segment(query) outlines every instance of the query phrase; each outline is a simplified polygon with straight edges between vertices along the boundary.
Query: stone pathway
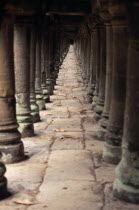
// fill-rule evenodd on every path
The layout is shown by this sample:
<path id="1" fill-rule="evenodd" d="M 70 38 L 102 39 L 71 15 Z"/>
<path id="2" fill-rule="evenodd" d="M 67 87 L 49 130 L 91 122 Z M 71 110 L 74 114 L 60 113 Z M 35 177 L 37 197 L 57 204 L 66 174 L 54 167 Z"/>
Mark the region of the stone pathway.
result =
<path id="1" fill-rule="evenodd" d="M 87 104 L 85 100 L 85 90 L 83 86 L 79 68 L 76 62 L 75 57 L 72 46 L 61 68 L 53 96 L 51 96 L 51 103 L 47 104 L 47 111 L 41 111 L 41 122 L 35 124 L 35 130 L 36 134 L 35 137 L 23 139 L 25 147 L 26 160 L 17 164 L 7 165 L 7 171 L 6 176 L 8 180 L 9 191 L 11 192 L 11 197 L 0 202 L 0 210 L 41 210 L 45 209 L 50 210 L 126 210 L 132 209 L 137 210 L 139 206 L 120 201 L 114 198 L 112 194 L 112 183 L 115 177 L 114 170 L 114 166 L 103 163 L 102 156 L 103 142 L 97 140 L 96 133 L 98 129 L 98 125 L 93 120 L 93 112 L 90 104 Z"/>

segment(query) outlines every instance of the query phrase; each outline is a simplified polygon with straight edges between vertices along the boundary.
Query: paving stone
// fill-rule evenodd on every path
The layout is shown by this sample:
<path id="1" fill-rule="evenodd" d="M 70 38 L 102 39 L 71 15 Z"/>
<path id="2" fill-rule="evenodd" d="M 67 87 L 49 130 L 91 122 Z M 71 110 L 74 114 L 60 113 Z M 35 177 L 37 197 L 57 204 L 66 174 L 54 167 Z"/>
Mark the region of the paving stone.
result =
<path id="1" fill-rule="evenodd" d="M 24 161 L 24 162 L 12 165 L 7 165 L 7 171 L 5 176 L 8 178 L 9 182 L 13 182 L 16 181 L 21 182 L 25 182 L 36 183 L 41 182 L 43 176 L 43 172 L 46 166 L 46 164 L 42 164 L 36 163 L 38 164 L 32 163 L 26 163 L 26 161 Z"/>
<path id="2" fill-rule="evenodd" d="M 38 201 L 42 201 L 46 202 L 42 205 L 36 205 L 36 209 L 42 209 L 45 204 L 49 210 L 55 210 L 59 209 L 64 210 L 70 210 L 74 209 L 79 210 L 101 210 L 102 205 L 103 201 L 102 196 L 102 188 L 94 183 L 87 181 L 49 181 L 51 182 L 45 184 L 41 186 L 39 195 L 38 196 Z M 28 210 L 34 209 L 33 206 L 28 208 L 30 209 Z M 67 204 L 68 201 L 68 206 Z"/>
<path id="3" fill-rule="evenodd" d="M 95 170 L 96 175 L 97 179 L 97 181 L 104 183 L 106 183 L 113 182 L 115 179 L 115 167 L 117 167 L 109 164 L 105 164 L 105 162 L 102 166 L 96 169 Z"/>
<path id="4" fill-rule="evenodd" d="M 53 121 L 51 125 L 49 126 L 47 130 L 49 131 L 49 130 L 53 131 L 62 130 L 66 132 L 69 131 L 74 132 L 74 131 L 78 132 L 77 131 L 81 132 L 82 130 L 81 124 L 81 120 L 80 119 L 72 118 L 66 118 L 62 119 L 53 119 Z"/>
<path id="5" fill-rule="evenodd" d="M 49 161 L 48 168 L 44 178 L 44 182 L 48 182 L 48 180 L 78 180 L 76 181 L 83 180 L 89 180 L 93 181 L 95 180 L 94 173 L 94 167 L 92 159 L 92 155 L 91 152 L 86 151 L 82 150 L 56 150 L 52 152 L 49 159 Z"/>

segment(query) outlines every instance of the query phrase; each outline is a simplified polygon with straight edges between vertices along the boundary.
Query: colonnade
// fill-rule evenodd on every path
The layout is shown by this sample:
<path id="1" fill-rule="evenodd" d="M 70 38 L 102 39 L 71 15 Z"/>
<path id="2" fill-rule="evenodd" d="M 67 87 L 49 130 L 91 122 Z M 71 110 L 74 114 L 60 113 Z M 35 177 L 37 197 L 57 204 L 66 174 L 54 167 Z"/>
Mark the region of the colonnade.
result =
<path id="1" fill-rule="evenodd" d="M 46 109 L 45 103 L 50 101 L 50 97 L 53 93 L 54 86 L 58 75 L 59 69 L 68 51 L 70 41 L 64 34 L 62 30 L 56 30 L 53 28 L 48 30 L 44 30 L 45 25 L 40 26 L 38 22 L 35 25 L 36 19 L 32 21 L 32 18 L 26 17 L 15 16 L 8 14 L 2 17 L 0 25 L 0 98 L 0 152 L 1 156 L 0 169 L 0 198 L 3 198 L 7 193 L 7 181 L 4 176 L 6 169 L 4 163 L 16 163 L 24 159 L 24 147 L 21 138 L 34 136 L 34 127 L 33 123 L 40 121 L 39 111 Z M 58 44 L 62 41 L 62 45 Z"/>
<path id="2" fill-rule="evenodd" d="M 134 203 L 139 203 L 139 143 L 138 139 L 139 135 L 138 130 L 139 112 L 139 108 L 138 104 L 139 100 L 139 72 L 138 70 L 139 58 L 139 4 L 135 1 L 128 1 L 128 2 L 112 0 L 113 1 L 101 0 L 94 4 L 93 13 L 81 27 L 75 40 L 75 51 L 82 73 L 82 78 L 90 78 L 90 80 L 85 79 L 86 95 L 88 102 L 92 103 L 92 107 L 95 113 L 94 118 L 99 124 L 98 138 L 105 141 L 103 152 L 103 158 L 105 162 L 112 164 L 118 164 L 116 171 L 116 179 L 113 186 L 114 195 L 119 198 Z M 89 43 L 90 48 L 86 48 L 86 43 L 84 46 L 84 42 Z M 88 66 L 90 67 L 88 71 Z"/>
<path id="3" fill-rule="evenodd" d="M 92 108 L 94 111 L 94 118 L 99 124 L 98 139 L 105 141 L 103 156 L 104 161 L 111 164 L 118 164 L 116 171 L 116 180 L 114 181 L 113 188 L 114 195 L 119 198 L 134 203 L 139 203 L 139 143 L 138 138 L 139 134 L 138 130 L 139 120 L 139 73 L 138 69 L 139 63 L 139 5 L 138 0 L 127 1 L 121 0 L 90 0 L 92 6 L 91 13 L 85 15 L 84 19 L 78 29 L 78 33 L 72 34 L 72 42 L 74 39 L 74 47 L 79 66 L 80 66 L 83 80 L 86 88 L 86 96 L 89 103 L 92 103 Z M 44 4 L 37 10 L 30 8 L 26 0 L 22 6 L 27 5 L 27 9 L 19 9 L 14 5 L 1 8 L 0 25 L 0 152 L 1 156 L 0 169 L 0 198 L 3 198 L 7 193 L 7 181 L 4 176 L 6 169 L 4 163 L 15 163 L 24 160 L 24 147 L 20 137 L 30 137 L 34 135 L 34 128 L 33 123 L 40 121 L 39 111 L 48 108 L 44 105 L 50 101 L 50 95 L 52 95 L 60 67 L 68 51 L 71 39 L 65 31 L 64 27 L 55 14 L 44 13 Z M 83 14 L 76 12 L 71 12 L 71 16 Z M 69 9 L 66 15 L 69 15 Z M 56 24 L 59 20 L 60 24 Z M 40 5 L 40 0 L 37 4 Z M 43 13 L 39 14 L 40 10 Z"/>

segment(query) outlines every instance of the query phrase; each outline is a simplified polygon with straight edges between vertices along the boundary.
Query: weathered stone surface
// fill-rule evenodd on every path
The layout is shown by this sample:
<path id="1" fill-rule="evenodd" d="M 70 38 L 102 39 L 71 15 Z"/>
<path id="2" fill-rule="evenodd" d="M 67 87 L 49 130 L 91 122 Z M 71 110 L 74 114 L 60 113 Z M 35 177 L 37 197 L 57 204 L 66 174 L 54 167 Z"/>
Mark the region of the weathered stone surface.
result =
<path id="1" fill-rule="evenodd" d="M 49 180 L 76 180 L 74 181 L 84 180 L 89 181 L 87 180 L 94 181 L 95 179 L 94 174 L 94 170 L 93 165 L 92 156 L 91 152 L 86 151 L 82 150 L 78 151 L 74 150 L 56 150 L 58 151 L 53 151 L 49 159 L 49 168 L 48 166 L 47 172 L 44 178 L 44 182 L 46 182 Z"/>
<path id="2" fill-rule="evenodd" d="M 96 210 L 100 210 L 103 204 L 102 193 L 102 187 L 98 184 L 87 181 L 76 181 L 78 182 L 72 181 L 50 181 L 46 186 L 44 183 L 40 189 L 40 193 L 37 197 L 39 201 L 45 201 L 46 206 L 47 204 L 47 209 L 53 210 L 60 209 L 70 210 L 73 209 L 83 210 L 85 209 L 89 210 L 93 209 Z M 42 208 L 42 204 L 37 206 L 38 208 Z M 33 209 L 31 206 L 29 209 Z M 68 206 L 67 203 L 67 199 L 68 201 Z"/>

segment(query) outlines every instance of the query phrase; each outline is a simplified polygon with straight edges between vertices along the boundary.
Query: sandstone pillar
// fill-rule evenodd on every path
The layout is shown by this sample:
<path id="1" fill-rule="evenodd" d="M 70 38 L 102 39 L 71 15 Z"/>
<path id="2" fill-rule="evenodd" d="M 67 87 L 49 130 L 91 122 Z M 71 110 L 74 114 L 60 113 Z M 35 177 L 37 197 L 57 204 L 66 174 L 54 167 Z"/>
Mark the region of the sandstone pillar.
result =
<path id="1" fill-rule="evenodd" d="M 100 25 L 99 27 L 100 37 L 100 65 L 99 82 L 99 89 L 98 100 L 94 109 L 94 110 L 96 113 L 95 118 L 97 119 L 95 120 L 99 120 L 102 116 L 101 116 L 103 111 L 105 98 L 105 88 L 106 72 L 106 32 L 105 27 L 104 25 Z"/>
<path id="2" fill-rule="evenodd" d="M 99 29 L 99 25 L 96 25 L 95 27 L 96 31 L 95 31 L 96 33 L 94 35 L 94 60 L 95 63 L 93 64 L 96 78 L 95 79 L 95 83 L 96 83 L 95 87 L 94 96 L 92 102 L 92 106 L 94 109 L 96 105 L 98 100 L 99 90 L 99 83 L 100 67 L 100 36 Z"/>
<path id="3" fill-rule="evenodd" d="M 36 101 L 39 107 L 39 110 L 43 110 L 47 109 L 45 107 L 45 99 L 44 101 L 42 92 L 41 83 L 41 35 L 38 31 L 36 43 L 36 74 L 35 85 L 36 97 L 37 101 Z"/>
<path id="4" fill-rule="evenodd" d="M 33 121 L 31 113 L 30 102 L 30 61 L 28 33 L 28 29 L 24 24 L 16 23 L 14 27 L 14 58 L 15 74 L 15 78 L 16 98 L 16 108 L 17 120 L 19 124 L 19 130 L 23 138 L 24 137 L 30 137 L 34 135 L 34 130 Z"/>
<path id="5" fill-rule="evenodd" d="M 46 50 L 45 52 L 46 48 L 46 44 L 44 31 L 42 31 L 41 40 L 41 76 L 42 74 L 41 80 L 41 84 L 43 96 L 43 100 L 44 98 L 45 102 L 49 102 L 50 100 L 50 98 L 48 94 L 48 91 L 46 87 L 46 62 L 45 64 L 46 54 L 45 56 Z"/>
<path id="6" fill-rule="evenodd" d="M 104 140 L 104 135 L 105 135 L 108 122 L 110 109 L 111 101 L 111 97 L 112 79 L 112 68 L 113 50 L 112 52 L 113 41 L 112 28 L 110 23 L 106 23 L 106 77 L 105 94 L 105 100 L 104 109 L 102 114 L 102 118 L 99 122 L 100 126 L 100 131 L 99 129 L 98 137 L 103 140 Z"/>
<path id="7" fill-rule="evenodd" d="M 21 140 L 21 134 L 17 131 L 18 126 L 16 118 L 15 107 L 15 92 L 14 73 L 13 52 L 13 24 L 12 24 L 10 19 L 6 18 L 1 22 L 0 33 L 0 144 L 1 160 L 6 163 L 13 163 L 21 161 L 24 157 L 24 152 L 23 143 L 19 140 Z M 4 194 L 4 189 L 6 189 L 6 181 L 4 177 L 3 177 L 5 170 L 4 165 L 0 163 L 0 198 L 2 191 Z"/>
<path id="8" fill-rule="evenodd" d="M 91 47 L 90 52 L 90 79 L 87 91 L 87 99 L 89 103 L 92 103 L 92 100 L 95 88 L 95 66 L 94 68 L 95 64 L 94 66 L 95 62 L 95 54 L 94 50 L 95 44 L 95 35 L 96 31 L 93 26 L 94 25 L 89 25 L 91 35 L 90 40 L 91 38 L 90 43 L 91 41 L 90 45 L 90 49 Z"/>
<path id="9" fill-rule="evenodd" d="M 126 105 L 124 119 L 125 119 L 124 124 L 124 129 L 122 147 L 122 159 L 118 166 L 116 170 L 116 179 L 113 187 L 114 191 L 114 195 L 120 199 L 130 202 L 139 204 L 139 102 L 139 68 L 138 70 L 139 64 L 139 10 L 138 1 L 131 1 L 129 7 L 129 14 L 130 14 L 129 18 L 131 18 L 129 25 L 130 34 L 128 52 L 127 78 L 127 82 L 126 87 L 127 87 L 126 100 Z"/>
<path id="10" fill-rule="evenodd" d="M 125 20 L 124 14 L 124 10 L 122 6 L 122 4 L 118 4 L 117 1 L 115 7 L 119 7 L 116 11 L 114 6 L 110 7 L 109 9 L 113 19 L 111 22 L 113 30 L 113 66 L 112 81 L 111 104 L 109 118 L 107 129 L 105 137 L 106 142 L 103 153 L 104 159 L 107 162 L 111 163 L 116 164 L 120 161 L 121 157 L 121 146 L 123 130 L 124 118 L 125 101 L 126 83 L 126 78 L 127 56 L 127 44 L 128 46 L 127 39 L 127 24 Z"/>
<path id="11" fill-rule="evenodd" d="M 30 37 L 30 96 L 31 110 L 31 114 L 33 117 L 33 122 L 36 123 L 34 122 L 38 122 L 40 121 L 39 108 L 36 102 L 35 84 L 35 79 L 36 67 L 36 63 L 35 65 L 36 61 L 36 32 L 35 27 L 32 26 L 31 28 Z"/>
<path id="12" fill-rule="evenodd" d="M 46 82 L 48 93 L 49 95 L 53 95 L 53 85 L 52 74 L 51 69 L 52 71 L 52 32 L 50 31 L 49 30 L 47 40 L 48 52 L 47 56 L 48 60 L 47 58 L 48 62 L 47 71 L 46 78 Z"/>

